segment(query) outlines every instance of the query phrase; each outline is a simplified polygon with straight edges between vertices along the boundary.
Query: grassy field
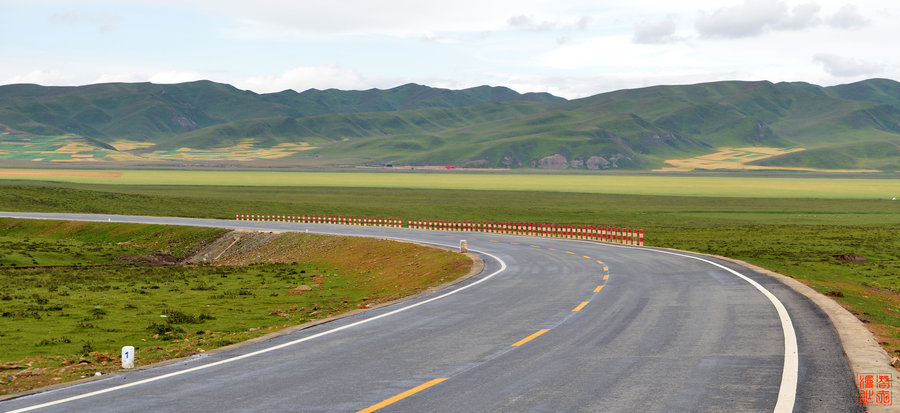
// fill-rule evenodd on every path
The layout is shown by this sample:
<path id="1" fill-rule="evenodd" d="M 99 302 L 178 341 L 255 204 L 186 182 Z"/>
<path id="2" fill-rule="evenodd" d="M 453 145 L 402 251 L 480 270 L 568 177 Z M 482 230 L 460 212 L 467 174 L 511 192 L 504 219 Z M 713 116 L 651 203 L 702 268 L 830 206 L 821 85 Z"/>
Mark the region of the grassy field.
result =
<path id="1" fill-rule="evenodd" d="M 0 180 L 0 210 L 58 212 L 80 212 L 234 219 L 235 212 L 399 217 L 409 219 L 511 221 L 631 227 L 644 229 L 648 245 L 696 251 L 741 259 L 792 276 L 831 296 L 863 320 L 890 353 L 900 356 L 900 203 L 888 199 L 900 189 L 897 179 L 762 178 L 627 176 L 444 174 L 371 173 L 326 174 L 193 172 L 189 174 L 161 171 L 154 176 L 163 182 L 119 180 L 116 171 L 92 171 L 98 177 L 86 177 L 80 182 L 47 182 L 35 175 L 26 180 Z M 572 190 L 572 182 L 594 178 L 599 182 L 590 191 Z M 229 177 L 234 186 L 215 185 L 215 177 Z M 841 255 L 865 257 L 866 261 L 841 261 Z M 55 176 L 49 179 L 79 181 L 78 177 Z M 26 265 L 30 258 L 21 254 L 16 264 Z M 682 196 L 695 193 L 718 194 L 723 196 Z M 794 181 L 793 193 L 781 186 Z M 271 177 L 272 181 L 258 180 L 255 185 L 252 178 Z M 529 182 L 532 191 L 517 190 Z M 187 313 L 198 317 L 199 308 Z M 634 188 L 635 183 L 654 183 Z"/>
<path id="2" fill-rule="evenodd" d="M 189 355 L 256 337 L 286 327 L 395 299 L 466 274 L 472 261 L 458 254 L 405 243 L 387 243 L 372 239 L 295 234 L 244 234 L 214 265 L 159 266 L 159 258 L 181 259 L 227 231 L 217 229 L 147 225 L 0 219 L 0 395 L 118 369 L 119 349 L 124 345 L 135 345 L 138 365 Z"/>
<path id="3" fill-rule="evenodd" d="M 0 169 L 0 179 L 19 179 L 89 184 L 134 186 L 163 185 L 279 187 L 334 187 L 514 191 L 679 196 L 763 198 L 866 199 L 889 199 L 900 194 L 900 179 L 894 177 L 860 178 L 779 177 L 745 176 L 741 177 L 682 175 L 676 176 L 597 174 L 520 174 L 510 173 L 414 172 L 379 173 L 367 172 L 284 172 L 262 171 L 192 171 L 188 173 L 176 170 L 111 170 L 107 171 L 55 170 Z"/>

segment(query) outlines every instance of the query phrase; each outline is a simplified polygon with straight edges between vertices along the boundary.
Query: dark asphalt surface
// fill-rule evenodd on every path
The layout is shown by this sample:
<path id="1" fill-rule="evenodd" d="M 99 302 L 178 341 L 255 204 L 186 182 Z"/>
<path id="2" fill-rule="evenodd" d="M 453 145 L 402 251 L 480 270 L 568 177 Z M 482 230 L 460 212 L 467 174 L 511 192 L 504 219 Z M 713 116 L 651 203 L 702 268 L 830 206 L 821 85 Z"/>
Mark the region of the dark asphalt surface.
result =
<path id="1" fill-rule="evenodd" d="M 781 384 L 785 342 L 782 326 L 772 302 L 746 281 L 709 263 L 648 249 L 570 240 L 475 233 L 436 232 L 408 229 L 121 216 L 0 213 L 5 216 L 157 223 L 375 236 L 457 247 L 462 238 L 485 262 L 485 272 L 448 289 L 226 352 L 1 402 L 0 411 L 23 409 L 99 391 L 107 392 L 35 409 L 40 412 L 277 411 L 359 411 L 436 379 L 447 379 L 380 409 L 387 412 L 597 411 L 773 411 Z M 855 405 L 855 384 L 834 330 L 825 315 L 809 301 L 773 279 L 732 264 L 709 259 L 755 280 L 782 302 L 790 314 L 799 347 L 798 384 L 793 412 L 863 411 Z M 542 330 L 548 331 L 518 346 L 512 345 Z M 293 343 L 258 355 L 253 352 L 287 343 Z"/>

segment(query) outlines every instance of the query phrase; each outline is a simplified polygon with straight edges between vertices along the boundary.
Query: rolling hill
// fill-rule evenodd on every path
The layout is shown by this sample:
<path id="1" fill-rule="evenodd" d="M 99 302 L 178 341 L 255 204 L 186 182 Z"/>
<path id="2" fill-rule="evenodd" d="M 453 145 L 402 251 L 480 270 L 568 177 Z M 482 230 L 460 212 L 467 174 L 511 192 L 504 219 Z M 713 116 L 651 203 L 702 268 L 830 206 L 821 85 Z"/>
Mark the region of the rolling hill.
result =
<path id="1" fill-rule="evenodd" d="M 504 87 L 480 87 L 456 91 L 411 84 L 390 89 L 361 91 L 315 90 L 259 94 L 208 81 L 172 85 L 136 84 L 103 84 L 78 87 L 0 86 L 0 133 L 8 140 L 72 134 L 101 151 L 126 152 L 137 162 L 190 159 L 188 155 L 202 153 L 227 160 L 230 147 L 269 154 L 242 158 L 244 163 L 259 159 L 258 165 L 326 167 L 364 165 L 455 165 L 461 167 L 567 169 L 650 169 L 663 167 L 666 160 L 690 158 L 716 152 L 723 148 L 763 148 L 804 149 L 747 163 L 769 168 L 859 169 L 893 171 L 900 165 L 900 83 L 885 79 L 872 79 L 847 85 L 823 87 L 801 82 L 729 81 L 677 86 L 659 86 L 611 92 L 575 100 L 566 100 L 546 94 L 520 94 Z"/>
<path id="2" fill-rule="evenodd" d="M 291 90 L 270 94 L 258 94 L 208 80 L 168 85 L 145 83 L 115 83 L 70 87 L 48 87 L 26 84 L 0 86 L 0 124 L 32 134 L 45 135 L 72 133 L 95 138 L 124 138 L 140 141 L 156 141 L 205 127 L 256 118 L 283 116 L 299 118 L 330 113 L 347 113 L 403 110 L 430 107 L 457 107 L 489 102 L 524 101 L 555 101 L 563 99 L 547 94 L 521 94 L 502 87 L 480 87 L 456 91 L 409 84 L 386 90 L 348 91 L 331 90 L 321 91 L 313 89 L 300 93 Z"/>

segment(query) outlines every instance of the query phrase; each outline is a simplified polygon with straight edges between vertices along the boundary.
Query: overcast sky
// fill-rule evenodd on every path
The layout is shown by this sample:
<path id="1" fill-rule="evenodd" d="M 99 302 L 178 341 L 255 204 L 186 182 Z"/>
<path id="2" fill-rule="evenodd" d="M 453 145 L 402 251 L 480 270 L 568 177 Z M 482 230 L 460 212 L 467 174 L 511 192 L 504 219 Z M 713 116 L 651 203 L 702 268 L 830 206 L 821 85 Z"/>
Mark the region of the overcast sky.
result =
<path id="1" fill-rule="evenodd" d="M 410 82 L 455 89 L 484 85 L 506 86 L 521 92 L 548 92 L 571 99 L 621 89 L 663 84 L 683 84 L 722 80 L 803 81 L 826 86 L 876 77 L 900 79 L 900 4 L 895 1 L 840 1 L 720 0 L 711 1 L 551 0 L 459 0 L 438 2 L 421 0 L 241 0 L 78 1 L 0 0 L 0 84 L 80 85 L 104 82 L 138 82 L 171 83 L 208 79 L 261 93 L 285 90 L 389 88 Z"/>

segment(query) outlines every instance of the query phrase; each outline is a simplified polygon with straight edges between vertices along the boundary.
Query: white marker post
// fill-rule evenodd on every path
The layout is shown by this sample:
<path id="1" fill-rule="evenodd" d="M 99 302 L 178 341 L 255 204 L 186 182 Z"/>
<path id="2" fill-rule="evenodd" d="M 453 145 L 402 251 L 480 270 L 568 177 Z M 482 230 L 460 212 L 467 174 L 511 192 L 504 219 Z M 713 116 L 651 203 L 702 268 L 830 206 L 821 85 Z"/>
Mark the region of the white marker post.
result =
<path id="1" fill-rule="evenodd" d="M 467 241 L 465 240 L 461 240 L 460 243 L 460 253 L 464 254 L 468 252 L 467 243 Z"/>
<path id="2" fill-rule="evenodd" d="M 135 350 L 133 346 L 124 346 L 122 349 L 122 369 L 130 369 L 134 368 L 134 362 L 135 356 L 134 354 Z"/>

